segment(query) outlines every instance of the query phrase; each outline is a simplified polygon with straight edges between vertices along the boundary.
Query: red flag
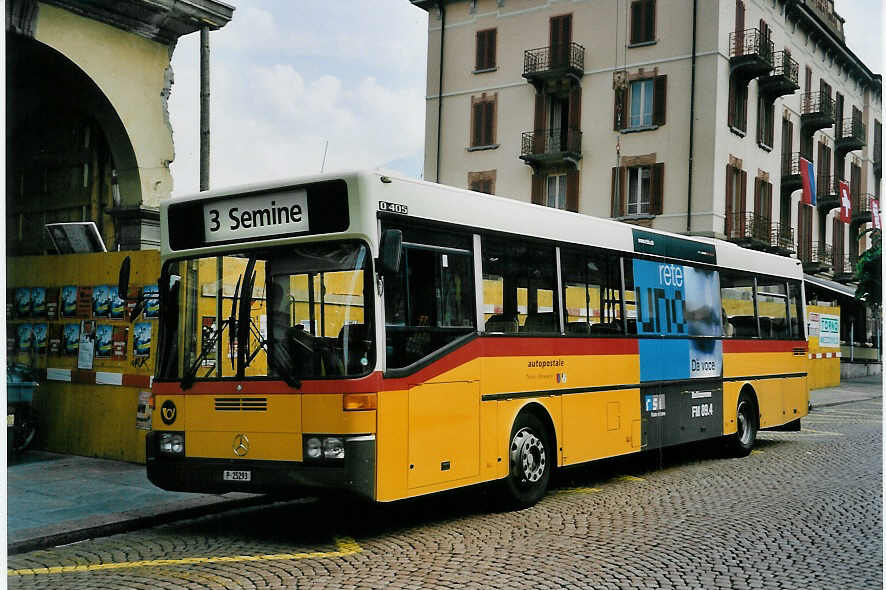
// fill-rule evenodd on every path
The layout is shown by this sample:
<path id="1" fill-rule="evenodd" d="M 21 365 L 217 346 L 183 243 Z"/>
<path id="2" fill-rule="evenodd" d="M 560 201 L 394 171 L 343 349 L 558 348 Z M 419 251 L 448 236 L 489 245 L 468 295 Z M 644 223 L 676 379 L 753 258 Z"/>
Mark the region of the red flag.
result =
<path id="1" fill-rule="evenodd" d="M 881 229 L 880 213 L 879 208 L 879 203 L 877 199 L 871 199 L 871 207 L 873 227 L 876 229 Z"/>
<path id="2" fill-rule="evenodd" d="M 799 159 L 799 166 L 802 184 L 802 202 L 815 206 L 816 204 L 816 186 L 813 163 L 801 157 Z"/>
<path id="3" fill-rule="evenodd" d="M 839 217 L 841 221 L 848 224 L 851 220 L 852 211 L 851 211 L 852 207 L 849 192 L 849 184 L 845 180 L 839 181 L 840 205 L 840 210 Z"/>

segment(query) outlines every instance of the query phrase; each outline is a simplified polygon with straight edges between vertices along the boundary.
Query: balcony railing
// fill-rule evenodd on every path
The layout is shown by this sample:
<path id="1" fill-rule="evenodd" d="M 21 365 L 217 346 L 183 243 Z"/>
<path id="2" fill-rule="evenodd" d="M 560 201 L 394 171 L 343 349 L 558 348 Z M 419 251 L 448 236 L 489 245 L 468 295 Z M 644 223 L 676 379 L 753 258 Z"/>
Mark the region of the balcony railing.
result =
<path id="1" fill-rule="evenodd" d="M 839 188 L 840 178 L 836 176 L 819 176 L 816 178 L 817 198 L 818 200 L 836 198 L 839 196 Z"/>
<path id="2" fill-rule="evenodd" d="M 855 149 L 861 149 L 865 144 L 865 125 L 857 118 L 851 117 L 843 120 L 840 125 L 838 131 L 835 141 L 837 148 L 843 147 L 845 151 L 851 151 Z"/>
<path id="3" fill-rule="evenodd" d="M 788 224 L 775 223 L 772 228 L 770 238 L 770 248 L 776 252 L 786 254 L 795 252 L 794 229 Z"/>
<path id="4" fill-rule="evenodd" d="M 867 223 L 871 221 L 872 209 L 872 202 L 875 198 L 875 196 L 869 193 L 859 194 L 851 194 L 852 217 L 852 221 L 858 223 Z"/>
<path id="5" fill-rule="evenodd" d="M 804 117 L 821 125 L 821 128 L 830 126 L 834 124 L 835 101 L 826 92 L 807 92 L 801 96 L 801 117 Z"/>
<path id="6" fill-rule="evenodd" d="M 774 43 L 770 40 L 764 37 L 757 28 L 753 28 L 742 31 L 732 32 L 729 36 L 730 58 L 755 55 L 765 62 L 772 66 L 774 50 Z"/>
<path id="7" fill-rule="evenodd" d="M 582 132 L 574 128 L 561 129 L 556 128 L 532 131 L 522 133 L 521 150 L 521 158 L 528 161 L 533 160 L 537 161 L 542 160 L 548 161 L 570 157 L 580 158 L 582 147 Z"/>
<path id="8" fill-rule="evenodd" d="M 820 272 L 832 266 L 832 248 L 830 244 L 819 244 L 808 246 L 798 248 L 798 257 L 804 265 L 805 272 Z"/>
<path id="9" fill-rule="evenodd" d="M 857 259 L 857 255 L 835 255 L 832 256 L 833 260 L 832 268 L 835 278 L 841 278 L 845 280 L 851 280 L 854 274 L 855 266 Z"/>
<path id="10" fill-rule="evenodd" d="M 798 62 L 793 59 L 788 51 L 783 50 L 773 54 L 773 69 L 769 74 L 761 77 L 758 81 L 761 92 L 772 97 L 783 96 L 794 92 L 799 89 L 798 77 L 799 67 Z"/>
<path id="11" fill-rule="evenodd" d="M 782 157 L 781 182 L 782 193 L 789 194 L 802 186 L 802 179 L 800 175 L 800 160 L 801 154 L 798 152 L 784 153 Z"/>
<path id="12" fill-rule="evenodd" d="M 580 72 L 579 75 L 583 74 L 584 68 L 584 47 L 576 42 L 566 44 L 561 44 L 524 51 L 524 67 L 523 76 L 527 78 L 539 75 L 557 73 L 563 71 L 569 71 Z"/>
<path id="13" fill-rule="evenodd" d="M 770 245 L 772 224 L 769 218 L 753 212 L 744 211 L 731 213 L 726 219 L 726 239 L 751 247 L 764 247 Z"/>

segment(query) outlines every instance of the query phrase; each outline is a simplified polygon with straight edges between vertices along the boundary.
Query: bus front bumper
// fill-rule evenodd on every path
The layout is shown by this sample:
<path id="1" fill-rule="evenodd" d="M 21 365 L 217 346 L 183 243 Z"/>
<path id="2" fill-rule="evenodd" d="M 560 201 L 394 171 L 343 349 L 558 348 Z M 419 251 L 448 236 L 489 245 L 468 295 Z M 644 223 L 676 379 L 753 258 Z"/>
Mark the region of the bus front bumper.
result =
<path id="1" fill-rule="evenodd" d="M 148 479 L 156 486 L 171 491 L 176 491 L 217 494 L 231 492 L 282 494 L 297 492 L 306 489 L 326 489 L 347 491 L 369 499 L 375 499 L 375 465 L 376 447 L 374 438 L 363 437 L 359 440 L 345 440 L 345 460 L 338 464 L 312 464 L 301 462 L 185 457 L 170 456 L 159 452 L 157 443 L 159 432 L 151 431 L 146 436 L 146 463 Z M 249 481 L 225 481 L 224 476 L 225 471 L 249 472 Z"/>

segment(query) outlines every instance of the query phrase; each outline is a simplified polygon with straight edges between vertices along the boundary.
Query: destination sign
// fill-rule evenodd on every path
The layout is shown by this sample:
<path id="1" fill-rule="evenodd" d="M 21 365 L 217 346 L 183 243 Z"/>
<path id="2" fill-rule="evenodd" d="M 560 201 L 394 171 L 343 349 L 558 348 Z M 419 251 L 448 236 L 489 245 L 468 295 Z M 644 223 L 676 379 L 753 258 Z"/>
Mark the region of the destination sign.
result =
<path id="1" fill-rule="evenodd" d="M 260 195 L 216 201 L 203 205 L 204 239 L 206 243 L 222 242 L 293 233 L 303 233 L 309 231 L 308 200 L 306 190 L 295 190 L 288 192 L 266 193 Z"/>

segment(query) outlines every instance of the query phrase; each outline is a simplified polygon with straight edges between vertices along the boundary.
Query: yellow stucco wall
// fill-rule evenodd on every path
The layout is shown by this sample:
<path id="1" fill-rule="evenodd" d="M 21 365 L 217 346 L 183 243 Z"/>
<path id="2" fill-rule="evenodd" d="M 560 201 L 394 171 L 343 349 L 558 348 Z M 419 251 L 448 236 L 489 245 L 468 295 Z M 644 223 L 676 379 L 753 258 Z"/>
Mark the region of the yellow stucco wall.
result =
<path id="1" fill-rule="evenodd" d="M 39 9 L 34 38 L 58 51 L 72 61 L 90 77 L 109 100 L 123 123 L 135 154 L 143 204 L 156 207 L 161 199 L 168 198 L 173 187 L 169 164 L 174 158 L 172 130 L 164 110 L 161 94 L 165 86 L 166 69 L 170 66 L 171 50 L 168 46 L 48 4 L 38 3 Z M 121 193 L 128 188 L 121 185 Z"/>
<path id="2" fill-rule="evenodd" d="M 142 388 L 100 384 L 72 383 L 44 379 L 34 396 L 34 406 L 38 414 L 38 447 L 50 451 L 138 462 L 144 462 L 144 431 L 136 428 L 138 393 Z M 57 256 L 7 258 L 7 288 L 26 287 L 44 287 L 116 285 L 121 261 L 128 255 L 132 259 L 130 286 L 156 285 L 160 269 L 159 251 L 139 251 Z M 151 354 L 144 363 L 133 363 L 133 329 L 127 320 L 95 319 L 100 323 L 129 327 L 126 360 L 94 359 L 93 371 L 147 377 L 153 373 L 156 348 L 157 320 L 135 320 L 153 322 Z M 77 356 L 16 353 L 9 360 L 23 362 L 42 369 L 51 368 L 77 371 Z M 39 320 L 26 318 L 7 321 L 7 330 L 14 330 L 17 323 L 45 321 L 50 324 L 78 323 L 82 318 L 72 318 Z"/>
<path id="3" fill-rule="evenodd" d="M 840 384 L 840 358 L 835 355 L 840 352 L 840 347 L 820 347 L 818 336 L 809 336 L 808 339 L 810 355 L 824 354 L 831 353 L 831 358 L 812 358 L 808 360 L 808 373 L 809 389 L 815 389 L 836 386 Z M 810 305 L 807 309 L 807 316 L 811 313 L 817 313 L 840 316 L 840 308 Z"/>

